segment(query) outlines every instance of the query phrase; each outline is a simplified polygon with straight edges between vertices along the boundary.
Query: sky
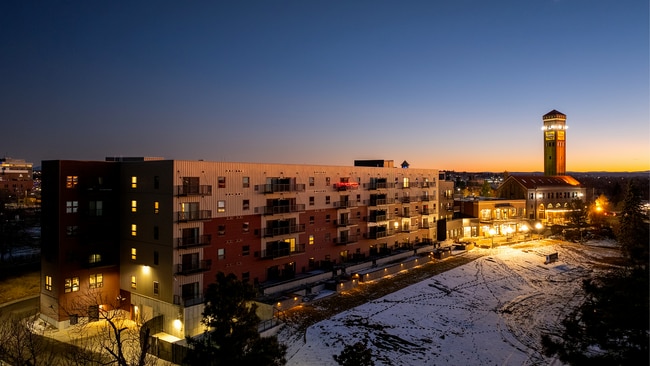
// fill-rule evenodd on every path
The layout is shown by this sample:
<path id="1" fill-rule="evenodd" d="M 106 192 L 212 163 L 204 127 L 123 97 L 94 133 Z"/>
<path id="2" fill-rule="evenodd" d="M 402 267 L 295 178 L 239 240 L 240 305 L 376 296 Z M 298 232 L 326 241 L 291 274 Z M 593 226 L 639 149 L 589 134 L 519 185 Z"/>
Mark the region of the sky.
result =
<path id="1" fill-rule="evenodd" d="M 543 171 L 542 115 L 554 109 L 567 115 L 567 171 L 629 171 L 650 170 L 649 4 L 647 0 L 445 0 L 171 1 L 25 1 L 0 1 L 0 156 L 24 159 L 39 165 L 43 159 L 103 160 L 107 156 L 154 156 L 168 159 L 337 165 L 352 165 L 355 159 L 407 160 L 411 167 L 463 171 Z"/>
<path id="2" fill-rule="evenodd" d="M 492 249 L 475 249 L 463 255 L 473 255 L 476 251 L 490 253 L 468 264 L 445 272 L 310 326 L 305 333 L 298 331 L 289 324 L 278 332 L 278 339 L 287 346 L 287 365 L 337 366 L 332 356 L 341 354 L 345 346 L 362 340 L 371 351 L 375 365 L 562 365 L 558 359 L 548 358 L 542 354 L 541 334 L 559 334 L 562 320 L 583 300 L 582 281 L 606 270 L 595 258 L 609 259 L 621 256 L 613 241 L 591 241 L 584 245 L 545 241 L 541 245 L 503 246 Z M 546 254 L 558 253 L 558 261 L 545 264 Z"/>

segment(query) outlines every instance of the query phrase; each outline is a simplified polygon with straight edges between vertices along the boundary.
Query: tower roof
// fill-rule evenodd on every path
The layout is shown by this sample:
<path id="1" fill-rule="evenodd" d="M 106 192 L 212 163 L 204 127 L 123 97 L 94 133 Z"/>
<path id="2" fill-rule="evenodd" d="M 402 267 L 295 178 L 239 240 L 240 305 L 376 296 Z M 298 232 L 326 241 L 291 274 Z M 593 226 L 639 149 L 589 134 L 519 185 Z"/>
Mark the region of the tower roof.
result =
<path id="1" fill-rule="evenodd" d="M 543 116 L 543 119 L 562 118 L 566 118 L 566 115 L 554 109 Z"/>

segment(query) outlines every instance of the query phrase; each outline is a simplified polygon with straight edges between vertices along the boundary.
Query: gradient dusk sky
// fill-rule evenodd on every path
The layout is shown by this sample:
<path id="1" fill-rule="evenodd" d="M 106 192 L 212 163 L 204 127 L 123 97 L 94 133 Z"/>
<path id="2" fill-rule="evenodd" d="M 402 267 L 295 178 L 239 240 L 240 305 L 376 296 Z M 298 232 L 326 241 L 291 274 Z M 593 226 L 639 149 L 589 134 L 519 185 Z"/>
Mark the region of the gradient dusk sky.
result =
<path id="1" fill-rule="evenodd" d="M 3 1 L 0 5 L 0 156 L 25 159 L 39 166 L 42 159 L 102 160 L 107 156 L 158 156 L 170 159 L 339 165 L 351 165 L 355 159 L 407 160 L 413 168 L 432 168 L 461 171 L 543 171 L 542 116 L 554 108 L 567 115 L 567 171 L 634 171 L 650 169 L 649 6 L 648 0 L 432 0 L 356 1 L 352 0 L 176 1 Z"/>

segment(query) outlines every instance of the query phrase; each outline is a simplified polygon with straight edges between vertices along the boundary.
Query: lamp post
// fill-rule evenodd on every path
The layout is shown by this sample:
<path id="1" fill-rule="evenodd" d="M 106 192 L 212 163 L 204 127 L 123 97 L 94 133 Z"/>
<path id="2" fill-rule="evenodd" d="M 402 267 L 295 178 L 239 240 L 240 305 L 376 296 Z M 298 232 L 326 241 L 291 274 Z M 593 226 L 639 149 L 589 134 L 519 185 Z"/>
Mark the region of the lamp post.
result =
<path id="1" fill-rule="evenodd" d="M 520 231 L 523 232 L 524 236 L 525 239 L 527 237 L 529 228 L 528 227 L 526 224 L 524 224 L 520 227 Z"/>
<path id="2" fill-rule="evenodd" d="M 539 222 L 538 221 L 535 225 L 535 229 L 537 230 L 538 236 L 538 240 L 542 239 L 541 238 L 541 231 L 543 227 L 543 225 Z"/>
<path id="3" fill-rule="evenodd" d="M 490 228 L 489 231 L 489 233 L 491 237 L 491 248 L 493 248 L 494 244 L 494 237 L 496 233 L 496 230 L 494 228 Z"/>

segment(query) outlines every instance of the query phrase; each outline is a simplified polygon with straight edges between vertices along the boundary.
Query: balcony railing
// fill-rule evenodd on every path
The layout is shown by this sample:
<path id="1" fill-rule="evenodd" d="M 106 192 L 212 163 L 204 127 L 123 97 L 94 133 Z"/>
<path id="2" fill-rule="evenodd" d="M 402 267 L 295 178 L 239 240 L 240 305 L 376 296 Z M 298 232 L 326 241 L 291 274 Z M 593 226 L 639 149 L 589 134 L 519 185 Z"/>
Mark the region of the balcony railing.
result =
<path id="1" fill-rule="evenodd" d="M 398 217 L 406 217 L 404 218 L 416 217 L 420 215 L 420 212 L 419 212 L 415 210 L 410 210 L 406 211 L 406 212 L 402 210 L 403 211 L 399 211 L 397 214 Z"/>
<path id="2" fill-rule="evenodd" d="M 267 194 L 271 193 L 288 192 L 305 192 L 305 184 L 263 184 L 261 185 L 255 185 L 255 190 Z"/>
<path id="3" fill-rule="evenodd" d="M 355 234 L 350 234 L 352 235 L 347 235 L 334 238 L 333 241 L 335 245 L 346 245 L 356 243 L 359 241 L 359 235 Z"/>
<path id="4" fill-rule="evenodd" d="M 371 214 L 367 219 L 368 222 L 381 222 L 390 220 L 394 217 L 392 215 L 388 213 L 383 213 L 385 214 L 374 214 L 376 215 Z"/>
<path id="5" fill-rule="evenodd" d="M 334 207 L 337 208 L 346 208 L 357 207 L 358 205 L 358 201 L 356 200 L 347 200 L 343 201 L 337 201 L 333 202 Z"/>
<path id="6" fill-rule="evenodd" d="M 370 206 L 379 206 L 383 205 L 392 204 L 394 203 L 394 198 L 379 198 L 375 199 L 371 199 L 366 201 L 367 205 Z"/>
<path id="7" fill-rule="evenodd" d="M 393 188 L 395 187 L 395 183 L 383 182 L 373 182 L 369 183 L 364 183 L 363 187 L 368 190 L 376 190 L 380 189 Z"/>
<path id="8" fill-rule="evenodd" d="M 300 233 L 305 231 L 305 224 L 296 224 L 298 225 L 293 225 L 285 227 L 265 228 L 264 231 L 264 237 L 270 237 L 283 235 L 287 235 L 296 233 Z"/>
<path id="9" fill-rule="evenodd" d="M 419 201 L 426 202 L 432 201 L 434 200 L 434 196 L 432 195 L 423 195 L 419 196 Z"/>
<path id="10" fill-rule="evenodd" d="M 175 305 L 182 305 L 185 307 L 187 307 L 202 304 L 203 302 L 203 296 L 200 294 L 197 294 L 189 296 L 184 296 L 174 295 L 174 296 L 173 300 Z"/>
<path id="11" fill-rule="evenodd" d="M 211 265 L 212 261 L 209 259 L 205 260 L 202 260 L 198 262 L 194 263 L 177 264 L 177 269 L 176 274 L 183 275 L 187 275 L 211 270 Z"/>
<path id="12" fill-rule="evenodd" d="M 429 215 L 436 214 L 436 209 L 430 208 L 424 208 L 420 211 L 422 215 Z"/>
<path id="13" fill-rule="evenodd" d="M 347 218 L 345 219 L 333 220 L 335 226 L 340 227 L 351 226 L 358 225 L 358 219 L 354 218 Z"/>
<path id="14" fill-rule="evenodd" d="M 201 195 L 206 196 L 212 195 L 212 185 L 179 185 L 175 187 L 175 192 L 177 196 L 182 196 Z"/>
<path id="15" fill-rule="evenodd" d="M 412 197 L 408 196 L 404 196 L 399 199 L 400 203 L 406 203 L 415 202 L 415 201 Z"/>
<path id="16" fill-rule="evenodd" d="M 379 239 L 394 235 L 395 235 L 395 231 L 392 229 L 387 229 L 389 230 L 374 231 L 370 231 L 368 234 L 368 238 L 373 239 Z"/>
<path id="17" fill-rule="evenodd" d="M 284 248 L 270 249 L 264 250 L 254 253 L 258 256 L 262 259 L 270 259 L 287 256 L 299 254 L 305 252 L 305 244 L 298 244 L 292 249 L 288 247 Z"/>
<path id="18" fill-rule="evenodd" d="M 255 207 L 255 214 L 271 215 L 288 213 L 301 212 L 305 212 L 305 204 L 297 204 L 295 205 L 291 205 L 271 206 L 267 206 Z"/>
<path id="19" fill-rule="evenodd" d="M 397 228 L 398 231 L 401 232 L 415 232 L 419 230 L 419 226 L 417 225 L 402 225 L 402 226 Z"/>
<path id="20" fill-rule="evenodd" d="M 178 223 L 179 222 L 184 222 L 202 220 L 207 220 L 212 217 L 211 210 L 198 210 L 194 211 L 180 211 L 176 213 Z"/>
<path id="21" fill-rule="evenodd" d="M 211 235 L 207 234 L 206 235 L 202 235 L 195 237 L 176 238 L 176 244 L 177 249 L 184 249 L 197 247 L 210 245 L 211 241 Z"/>

